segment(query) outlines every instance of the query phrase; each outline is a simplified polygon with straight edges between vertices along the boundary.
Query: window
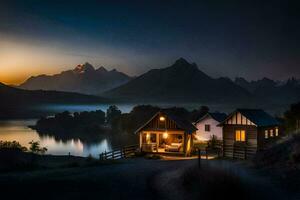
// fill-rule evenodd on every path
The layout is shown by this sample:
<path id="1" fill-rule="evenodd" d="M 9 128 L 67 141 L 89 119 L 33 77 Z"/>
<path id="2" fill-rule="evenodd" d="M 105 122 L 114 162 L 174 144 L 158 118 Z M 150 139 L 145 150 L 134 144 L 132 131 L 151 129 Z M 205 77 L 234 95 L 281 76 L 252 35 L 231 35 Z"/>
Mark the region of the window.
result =
<path id="1" fill-rule="evenodd" d="M 209 124 L 205 124 L 205 130 L 206 132 L 210 132 L 210 125 Z"/>
<path id="2" fill-rule="evenodd" d="M 278 136 L 279 135 L 279 131 L 277 127 L 275 130 L 275 136 Z"/>
<path id="3" fill-rule="evenodd" d="M 241 142 L 245 142 L 246 140 L 245 130 L 236 130 L 235 133 L 235 141 Z"/>
<path id="4" fill-rule="evenodd" d="M 273 131 L 273 129 L 270 129 L 270 137 L 273 137 L 274 136 Z"/>
<path id="5" fill-rule="evenodd" d="M 265 130 L 265 139 L 269 138 L 268 137 L 268 130 Z"/>

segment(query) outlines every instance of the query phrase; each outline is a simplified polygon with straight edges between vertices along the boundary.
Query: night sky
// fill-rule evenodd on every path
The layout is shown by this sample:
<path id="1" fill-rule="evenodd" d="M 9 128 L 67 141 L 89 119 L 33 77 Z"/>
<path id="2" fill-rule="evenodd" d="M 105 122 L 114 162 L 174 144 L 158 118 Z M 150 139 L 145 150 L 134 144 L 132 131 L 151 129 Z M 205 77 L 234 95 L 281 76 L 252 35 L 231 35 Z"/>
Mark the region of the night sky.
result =
<path id="1" fill-rule="evenodd" d="M 0 0 L 0 81 L 12 84 L 20 83 L 30 76 L 43 73 L 52 74 L 71 68 L 80 63 L 89 62 L 97 67 L 102 65 L 110 69 L 115 68 L 131 75 L 138 75 L 147 71 L 152 68 L 159 68 L 169 66 L 179 57 L 183 57 L 192 62 L 196 62 L 201 70 L 213 77 L 226 76 L 233 78 L 237 76 L 242 76 L 250 80 L 261 78 L 265 76 L 274 79 L 285 79 L 292 76 L 300 78 L 300 17 L 299 6 L 291 1 L 251 1 L 240 3 L 236 1 L 209 1 L 205 2 L 195 1 L 113 1 L 78 1 L 30 0 L 24 1 Z"/>

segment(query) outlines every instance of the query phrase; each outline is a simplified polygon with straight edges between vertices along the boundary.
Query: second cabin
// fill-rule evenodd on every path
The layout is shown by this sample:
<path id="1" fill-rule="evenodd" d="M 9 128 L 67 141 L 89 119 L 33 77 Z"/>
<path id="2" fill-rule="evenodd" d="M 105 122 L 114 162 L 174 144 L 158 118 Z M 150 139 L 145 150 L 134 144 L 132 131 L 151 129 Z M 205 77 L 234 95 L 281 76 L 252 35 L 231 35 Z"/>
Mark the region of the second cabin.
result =
<path id="1" fill-rule="evenodd" d="M 256 152 L 265 148 L 266 144 L 275 139 L 280 135 L 279 124 L 277 120 L 267 113 L 262 110 L 258 109 L 238 109 L 230 114 L 220 125 L 223 129 L 223 153 L 224 157 L 237 158 L 247 159 L 249 157 L 253 156 Z"/>

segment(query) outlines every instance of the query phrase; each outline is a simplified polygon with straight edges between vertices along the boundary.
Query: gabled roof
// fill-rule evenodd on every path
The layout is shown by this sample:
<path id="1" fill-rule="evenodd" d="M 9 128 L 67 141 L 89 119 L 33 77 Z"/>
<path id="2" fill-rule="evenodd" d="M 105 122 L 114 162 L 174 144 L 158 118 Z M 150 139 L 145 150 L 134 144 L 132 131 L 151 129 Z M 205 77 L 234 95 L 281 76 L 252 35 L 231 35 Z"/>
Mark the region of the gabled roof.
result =
<path id="1" fill-rule="evenodd" d="M 160 114 L 166 115 L 169 119 L 173 120 L 180 129 L 184 130 L 189 133 L 192 133 L 196 131 L 197 129 L 192 123 L 187 120 L 182 118 L 167 111 L 161 110 L 154 115 L 143 125 L 135 131 L 135 134 L 139 132 L 141 130 L 150 122 L 158 115 L 162 115 Z"/>
<path id="2" fill-rule="evenodd" d="M 221 122 L 225 120 L 227 117 L 228 116 L 224 113 L 220 113 L 218 112 L 212 113 L 210 112 L 206 114 L 197 120 L 195 123 L 196 124 L 208 117 L 210 117 L 217 121 L 217 122 Z"/>
<path id="3" fill-rule="evenodd" d="M 219 124 L 222 124 L 228 119 L 232 117 L 235 113 L 239 112 L 244 116 L 247 118 L 257 126 L 259 127 L 272 126 L 279 125 L 280 123 L 273 117 L 261 109 L 238 109 L 231 114 L 221 123 Z"/>

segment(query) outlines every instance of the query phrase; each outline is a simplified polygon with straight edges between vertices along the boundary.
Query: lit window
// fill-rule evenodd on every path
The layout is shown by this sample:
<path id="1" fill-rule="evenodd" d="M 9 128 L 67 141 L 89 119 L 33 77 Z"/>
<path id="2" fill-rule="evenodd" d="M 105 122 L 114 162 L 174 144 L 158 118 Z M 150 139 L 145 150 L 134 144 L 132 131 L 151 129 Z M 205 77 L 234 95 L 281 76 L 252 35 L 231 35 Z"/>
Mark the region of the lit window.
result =
<path id="1" fill-rule="evenodd" d="M 210 132 L 210 125 L 209 124 L 205 124 L 205 132 Z"/>
<path id="2" fill-rule="evenodd" d="M 268 130 L 265 130 L 265 139 L 269 138 L 268 137 Z"/>
<path id="3" fill-rule="evenodd" d="M 279 135 L 279 131 L 277 127 L 275 130 L 275 136 L 278 136 Z"/>
<path id="4" fill-rule="evenodd" d="M 245 130 L 236 130 L 235 133 L 235 141 L 245 142 L 246 140 Z"/>
<path id="5" fill-rule="evenodd" d="M 274 136 L 273 131 L 273 129 L 270 129 L 270 137 L 273 137 Z"/>

